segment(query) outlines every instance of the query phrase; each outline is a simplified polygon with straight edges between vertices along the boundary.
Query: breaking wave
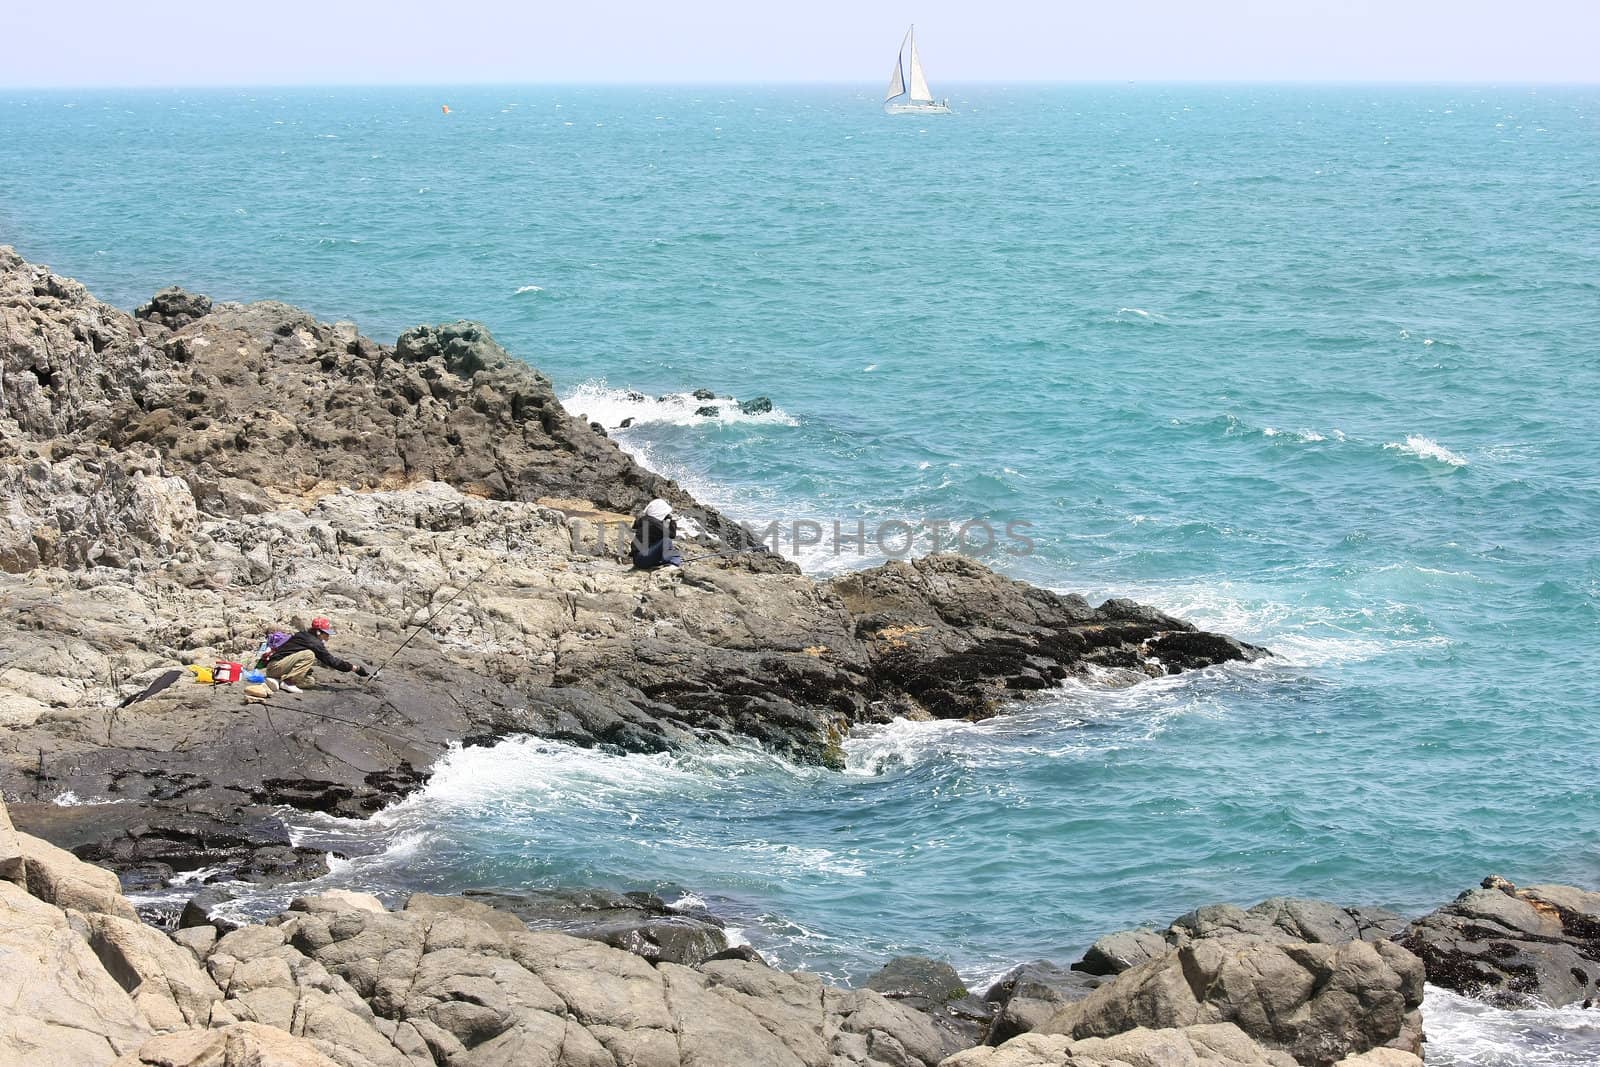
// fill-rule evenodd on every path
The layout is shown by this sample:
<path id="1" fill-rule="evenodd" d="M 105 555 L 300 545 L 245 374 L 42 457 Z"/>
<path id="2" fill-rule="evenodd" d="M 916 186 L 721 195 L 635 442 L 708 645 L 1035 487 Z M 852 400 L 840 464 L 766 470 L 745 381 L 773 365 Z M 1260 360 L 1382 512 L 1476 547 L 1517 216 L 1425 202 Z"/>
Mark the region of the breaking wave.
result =
<path id="1" fill-rule="evenodd" d="M 742 410 L 738 400 L 730 397 L 698 398 L 688 391 L 651 397 L 639 391 L 613 388 L 603 379 L 594 379 L 580 384 L 561 398 L 564 407 L 570 412 L 599 423 L 609 431 L 622 428 L 625 421 L 631 426 L 664 425 L 687 426 L 713 426 L 719 424 L 742 423 L 796 426 L 798 421 L 779 408 L 753 413 Z M 717 409 L 715 416 L 698 413 L 708 407 Z"/>
<path id="2" fill-rule="evenodd" d="M 1425 436 L 1413 434 L 1407 436 L 1403 442 L 1392 442 L 1384 445 L 1385 449 L 1411 455 L 1423 459 L 1439 462 L 1456 468 L 1468 466 L 1468 462 L 1466 458 L 1435 441 Z"/>

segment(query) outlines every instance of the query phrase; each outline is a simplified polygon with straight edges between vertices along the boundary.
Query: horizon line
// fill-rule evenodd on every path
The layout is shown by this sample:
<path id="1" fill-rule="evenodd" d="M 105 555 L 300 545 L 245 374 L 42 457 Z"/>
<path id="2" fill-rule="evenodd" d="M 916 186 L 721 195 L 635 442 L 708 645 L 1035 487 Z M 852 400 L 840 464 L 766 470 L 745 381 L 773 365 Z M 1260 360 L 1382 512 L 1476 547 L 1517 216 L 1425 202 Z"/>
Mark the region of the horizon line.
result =
<path id="1" fill-rule="evenodd" d="M 841 80 L 794 80 L 760 81 L 714 79 L 706 80 L 618 80 L 405 82 L 401 81 L 185 83 L 0 84 L 0 92 L 177 91 L 216 90 L 220 91 L 362 89 L 612 88 L 840 88 L 865 89 L 876 83 Z M 944 84 L 959 88 L 990 87 L 1062 87 L 1153 86 L 1176 87 L 1345 87 L 1600 88 L 1600 78 L 1589 80 L 1503 78 L 1468 79 L 1462 78 L 1429 79 L 1331 78 L 1286 79 L 1249 77 L 1233 79 L 1203 78 L 991 79 L 949 80 Z"/>

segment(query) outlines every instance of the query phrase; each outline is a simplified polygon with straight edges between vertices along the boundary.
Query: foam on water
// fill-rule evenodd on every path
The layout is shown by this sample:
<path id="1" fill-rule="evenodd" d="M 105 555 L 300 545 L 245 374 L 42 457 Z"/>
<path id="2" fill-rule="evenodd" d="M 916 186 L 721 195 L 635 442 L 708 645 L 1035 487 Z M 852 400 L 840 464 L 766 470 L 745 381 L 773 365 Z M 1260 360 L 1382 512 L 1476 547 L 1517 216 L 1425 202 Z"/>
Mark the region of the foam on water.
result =
<path id="1" fill-rule="evenodd" d="M 1438 462 L 1453 467 L 1464 467 L 1469 464 L 1466 458 L 1433 440 L 1424 436 L 1413 434 L 1407 436 L 1403 442 L 1384 444 L 1385 449 L 1406 453 L 1419 458 Z"/>
<path id="2" fill-rule="evenodd" d="M 584 415 L 606 427 L 607 431 L 619 429 L 624 421 L 631 420 L 630 426 L 642 427 L 665 425 L 684 427 L 711 428 L 725 424 L 743 424 L 796 426 L 796 420 L 778 407 L 766 412 L 747 413 L 740 409 L 738 400 L 723 396 L 699 400 L 688 391 L 651 397 L 634 390 L 613 388 L 603 379 L 593 379 L 579 384 L 561 397 L 563 406 L 571 413 Z M 716 408 L 716 416 L 697 414 L 705 407 Z"/>
<path id="3" fill-rule="evenodd" d="M 1577 1005 L 1561 1008 L 1502 1009 L 1428 985 L 1423 1008 L 1427 1040 L 1426 1059 L 1430 1067 L 1499 1067 L 1515 1063 L 1529 1067 L 1591 1067 L 1600 1062 L 1600 1012 Z"/>

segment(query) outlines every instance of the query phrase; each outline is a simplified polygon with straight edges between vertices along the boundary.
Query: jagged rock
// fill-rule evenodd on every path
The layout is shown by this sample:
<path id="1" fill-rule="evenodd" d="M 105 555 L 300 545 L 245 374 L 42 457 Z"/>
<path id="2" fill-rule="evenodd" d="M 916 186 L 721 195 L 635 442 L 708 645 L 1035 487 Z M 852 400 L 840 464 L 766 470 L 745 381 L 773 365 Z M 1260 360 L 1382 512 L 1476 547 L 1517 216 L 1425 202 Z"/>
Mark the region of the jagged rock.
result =
<path id="1" fill-rule="evenodd" d="M 720 418 L 721 414 L 721 409 L 715 405 L 704 405 L 697 408 L 694 413 L 696 417 L 711 418 Z"/>
<path id="2" fill-rule="evenodd" d="M 178 287 L 171 287 L 157 292 L 150 302 L 136 309 L 134 317 L 158 323 L 176 331 L 210 313 L 212 309 L 212 301 L 204 295 L 189 293 Z"/>
<path id="3" fill-rule="evenodd" d="M 1044 1024 L 1064 1006 L 1082 999 L 1105 982 L 1104 978 L 1077 970 L 1064 969 L 1050 962 L 1040 960 L 1018 966 L 997 980 L 982 998 L 995 1006 L 995 1013 L 986 1038 L 989 1045 L 999 1045 L 1018 1035 L 1035 1029 Z"/>
<path id="4" fill-rule="evenodd" d="M 161 1031 L 208 1026 L 213 1003 L 222 999 L 222 993 L 200 968 L 191 953 L 160 932 L 141 923 L 111 915 L 71 911 L 67 913 L 72 927 L 84 938 L 110 974 L 132 998 L 139 1011 L 152 1029 Z"/>
<path id="5" fill-rule="evenodd" d="M 1558 885 L 1517 886 L 1495 875 L 1447 905 L 1412 923 L 1397 940 L 1424 960 L 1429 982 L 1464 994 L 1482 997 L 1503 1006 L 1594 1004 L 1600 995 L 1600 894 Z"/>
<path id="6" fill-rule="evenodd" d="M 1403 928 L 1406 921 L 1398 914 L 1379 908 L 1342 907 L 1322 901 L 1275 896 L 1246 910 L 1231 904 L 1209 904 L 1179 917 L 1164 931 L 1143 928 L 1121 931 L 1100 937 L 1072 967 L 1090 975 L 1115 975 L 1163 955 L 1172 948 L 1207 939 L 1224 939 L 1245 943 L 1289 944 L 1294 943 L 1339 944 L 1354 940 L 1376 941 L 1387 940 Z"/>
<path id="7" fill-rule="evenodd" d="M 25 861 L 28 892 L 39 899 L 61 908 L 103 913 L 137 921 L 136 910 L 122 897 L 120 884 L 115 873 L 84 862 L 66 851 L 28 834 L 17 834 Z"/>
<path id="8" fill-rule="evenodd" d="M 0 882 L 0 988 L 4 989 L 4 1010 L 0 1010 L 0 1064 L 43 1064 L 104 1065 L 138 1046 L 151 1031 L 124 989 L 108 973 L 85 941 L 71 929 L 62 910 L 30 895 L 10 881 Z"/>
<path id="9" fill-rule="evenodd" d="M 966 996 L 968 992 L 955 970 L 947 963 L 923 957 L 907 956 L 893 958 L 865 981 L 865 987 L 922 1010 L 943 1005 Z"/>
<path id="10" fill-rule="evenodd" d="M 1202 938 L 1127 971 L 1056 1014 L 1038 1031 L 1075 1037 L 1108 1037 L 1140 1027 L 1158 1029 L 1224 1022 L 1233 1023 L 1260 1045 L 1289 1053 L 1300 1064 L 1326 1067 L 1351 1054 L 1389 1045 L 1414 1054 L 1421 1051 L 1422 961 L 1394 943 L 1354 941 L 1336 945 Z"/>
<path id="11" fill-rule="evenodd" d="M 749 415 L 769 413 L 773 410 L 772 401 L 767 396 L 759 396 L 739 403 L 740 412 Z"/>

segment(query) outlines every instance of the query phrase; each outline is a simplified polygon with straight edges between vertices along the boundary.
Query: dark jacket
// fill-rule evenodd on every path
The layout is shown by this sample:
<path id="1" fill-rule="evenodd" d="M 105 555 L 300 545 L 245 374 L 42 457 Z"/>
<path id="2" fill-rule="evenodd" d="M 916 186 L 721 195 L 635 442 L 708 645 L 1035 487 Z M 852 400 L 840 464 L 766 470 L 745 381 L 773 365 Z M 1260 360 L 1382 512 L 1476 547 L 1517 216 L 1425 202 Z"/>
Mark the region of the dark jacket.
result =
<path id="1" fill-rule="evenodd" d="M 676 522 L 669 518 L 665 526 L 649 516 L 642 515 L 634 522 L 632 556 L 634 567 L 641 569 L 654 569 L 664 565 L 679 566 L 682 562 L 682 556 L 674 549 L 672 538 L 676 533 Z"/>
<path id="2" fill-rule="evenodd" d="M 347 673 L 355 668 L 353 664 L 330 653 L 321 637 L 311 630 L 301 630 L 294 634 L 273 652 L 271 660 L 279 661 L 296 652 L 308 650 L 314 653 L 318 662 L 327 668 Z"/>

